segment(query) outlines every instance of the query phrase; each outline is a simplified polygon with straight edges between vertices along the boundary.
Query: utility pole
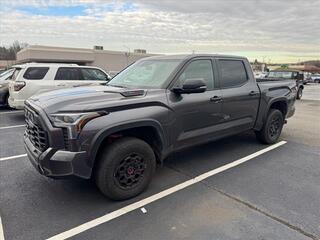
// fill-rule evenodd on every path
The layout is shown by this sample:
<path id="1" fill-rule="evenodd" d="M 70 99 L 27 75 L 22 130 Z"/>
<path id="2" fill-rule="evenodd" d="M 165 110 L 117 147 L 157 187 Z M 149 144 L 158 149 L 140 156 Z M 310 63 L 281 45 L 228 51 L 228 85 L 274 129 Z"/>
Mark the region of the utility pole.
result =
<path id="1" fill-rule="evenodd" d="M 126 66 L 130 65 L 129 64 L 130 50 L 130 48 L 128 46 L 124 45 L 122 46 L 124 47 L 129 51 L 125 52 L 126 60 Z"/>

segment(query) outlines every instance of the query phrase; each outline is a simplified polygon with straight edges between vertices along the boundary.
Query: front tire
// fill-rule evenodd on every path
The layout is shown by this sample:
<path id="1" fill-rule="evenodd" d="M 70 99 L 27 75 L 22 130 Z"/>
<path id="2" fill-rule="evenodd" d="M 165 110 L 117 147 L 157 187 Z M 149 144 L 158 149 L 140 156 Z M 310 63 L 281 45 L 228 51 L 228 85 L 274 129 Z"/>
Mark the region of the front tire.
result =
<path id="1" fill-rule="evenodd" d="M 134 197 L 144 191 L 150 183 L 156 167 L 156 159 L 153 151 L 149 144 L 139 139 L 131 137 L 124 137 L 116 141 L 104 149 L 98 160 L 99 161 L 96 169 L 95 176 L 96 184 L 102 193 L 109 198 L 115 200 L 125 200 Z"/>
<path id="2" fill-rule="evenodd" d="M 260 131 L 256 131 L 256 136 L 259 141 L 265 144 L 272 144 L 277 142 L 281 134 L 284 123 L 284 117 L 282 113 L 282 112 L 277 109 L 271 109 L 268 115 L 265 123 L 263 127 Z"/>
<path id="3" fill-rule="evenodd" d="M 299 88 L 297 93 L 297 97 L 295 97 L 299 100 L 302 98 L 303 90 L 302 88 Z"/>

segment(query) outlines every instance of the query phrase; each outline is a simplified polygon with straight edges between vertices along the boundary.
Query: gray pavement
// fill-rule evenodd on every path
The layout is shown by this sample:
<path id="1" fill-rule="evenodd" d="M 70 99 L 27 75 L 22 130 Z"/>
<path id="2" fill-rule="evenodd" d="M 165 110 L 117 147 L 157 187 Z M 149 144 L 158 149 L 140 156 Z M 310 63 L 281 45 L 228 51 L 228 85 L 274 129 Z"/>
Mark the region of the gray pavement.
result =
<path id="1" fill-rule="evenodd" d="M 297 101 L 296 115 L 290 119 L 284 129 L 282 137 L 288 143 L 236 167 L 220 173 L 205 180 L 145 206 L 147 213 L 143 213 L 138 209 L 120 217 L 74 236 L 72 239 L 241 239 L 320 239 L 320 149 L 320 114 L 318 94 L 320 90 L 320 85 L 307 85 L 302 101 Z M 33 168 L 26 158 L 13 159 L 0 162 L 0 214 L 6 239 L 45 239 L 133 203 L 213 169 L 220 167 L 267 147 L 256 142 L 255 135 L 249 132 L 173 154 L 167 159 L 163 167 L 159 166 L 154 180 L 146 192 L 134 199 L 122 202 L 113 202 L 102 196 L 91 181 L 77 180 L 52 180 L 39 175 Z M 0 154 L 0 158 L 24 154 L 22 141 L 23 127 L 1 129 L 1 128 L 23 124 L 23 113 L 19 112 L 7 114 L 1 114 L 9 110 L 0 110 Z"/>

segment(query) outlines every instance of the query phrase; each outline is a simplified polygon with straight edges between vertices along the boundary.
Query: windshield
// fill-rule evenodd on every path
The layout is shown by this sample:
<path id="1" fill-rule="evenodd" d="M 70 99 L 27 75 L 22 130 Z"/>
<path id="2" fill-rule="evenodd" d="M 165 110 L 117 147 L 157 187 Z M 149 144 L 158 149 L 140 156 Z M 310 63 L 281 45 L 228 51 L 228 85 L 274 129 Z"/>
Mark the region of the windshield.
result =
<path id="1" fill-rule="evenodd" d="M 163 88 L 168 78 L 173 71 L 179 64 L 182 61 L 180 60 L 165 59 L 167 60 L 145 60 L 135 63 L 117 75 L 110 81 L 108 85 L 129 88 Z"/>
<path id="2" fill-rule="evenodd" d="M 9 69 L 5 71 L 0 74 L 0 77 L 2 77 L 6 75 L 8 75 L 14 71 L 14 69 Z"/>
<path id="3" fill-rule="evenodd" d="M 291 72 L 284 72 L 278 71 L 280 72 L 273 71 L 275 72 L 269 72 L 268 77 L 273 78 L 284 78 L 289 79 L 293 78 L 293 73 Z"/>

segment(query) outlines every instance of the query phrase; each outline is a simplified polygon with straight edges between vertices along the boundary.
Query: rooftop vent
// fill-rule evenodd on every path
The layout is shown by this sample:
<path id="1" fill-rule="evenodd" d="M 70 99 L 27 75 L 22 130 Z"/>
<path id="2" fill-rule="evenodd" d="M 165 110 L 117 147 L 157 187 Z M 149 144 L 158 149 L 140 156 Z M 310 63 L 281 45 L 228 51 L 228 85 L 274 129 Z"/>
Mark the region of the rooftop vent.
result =
<path id="1" fill-rule="evenodd" d="M 134 53 L 142 54 L 146 54 L 146 50 L 144 49 L 134 49 Z"/>
<path id="2" fill-rule="evenodd" d="M 103 50 L 103 46 L 94 46 L 94 50 Z"/>

